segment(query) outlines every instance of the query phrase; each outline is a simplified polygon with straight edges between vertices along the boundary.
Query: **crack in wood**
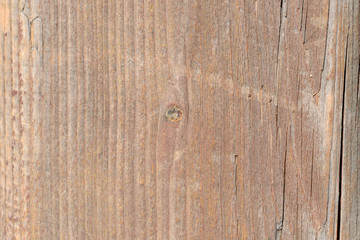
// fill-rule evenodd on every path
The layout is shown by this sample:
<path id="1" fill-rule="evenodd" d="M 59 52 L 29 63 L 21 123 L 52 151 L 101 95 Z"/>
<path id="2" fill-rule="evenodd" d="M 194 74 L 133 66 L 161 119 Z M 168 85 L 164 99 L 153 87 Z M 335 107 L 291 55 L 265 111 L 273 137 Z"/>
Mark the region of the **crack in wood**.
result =
<path id="1" fill-rule="evenodd" d="M 346 45 L 345 52 L 345 60 L 343 82 L 342 103 L 341 129 L 340 144 L 340 148 L 339 169 L 339 178 L 338 185 L 339 183 L 338 195 L 339 193 L 338 200 L 337 221 L 337 239 L 340 239 L 341 223 L 341 210 L 342 184 L 342 180 L 343 160 L 344 136 L 344 132 L 345 130 L 344 125 L 345 123 L 344 118 L 345 120 L 345 116 L 346 88 L 346 81 L 347 77 L 346 72 L 347 74 L 348 48 L 348 39 L 349 35 L 347 35 Z"/>

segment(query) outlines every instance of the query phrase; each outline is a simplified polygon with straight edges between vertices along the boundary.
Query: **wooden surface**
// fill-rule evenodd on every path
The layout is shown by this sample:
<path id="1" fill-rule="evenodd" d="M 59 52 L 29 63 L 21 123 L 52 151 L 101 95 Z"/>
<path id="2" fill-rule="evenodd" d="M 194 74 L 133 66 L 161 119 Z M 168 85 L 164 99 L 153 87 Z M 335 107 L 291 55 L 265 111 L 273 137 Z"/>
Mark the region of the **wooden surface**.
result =
<path id="1" fill-rule="evenodd" d="M 283 239 L 360 239 L 360 128 L 359 59 L 359 0 L 216 0 L 100 0 L 0 0 L 0 239 Z"/>

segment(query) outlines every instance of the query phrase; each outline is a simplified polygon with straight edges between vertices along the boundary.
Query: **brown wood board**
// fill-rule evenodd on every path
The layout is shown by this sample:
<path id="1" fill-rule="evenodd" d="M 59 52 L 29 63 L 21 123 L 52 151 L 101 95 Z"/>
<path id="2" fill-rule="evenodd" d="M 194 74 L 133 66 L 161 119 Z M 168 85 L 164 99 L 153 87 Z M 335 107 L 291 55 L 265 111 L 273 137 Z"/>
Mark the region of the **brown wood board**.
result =
<path id="1" fill-rule="evenodd" d="M 353 0 L 192 0 L 0 0 L 0 239 L 283 239 L 360 239 L 360 128 L 359 59 L 359 1 Z"/>

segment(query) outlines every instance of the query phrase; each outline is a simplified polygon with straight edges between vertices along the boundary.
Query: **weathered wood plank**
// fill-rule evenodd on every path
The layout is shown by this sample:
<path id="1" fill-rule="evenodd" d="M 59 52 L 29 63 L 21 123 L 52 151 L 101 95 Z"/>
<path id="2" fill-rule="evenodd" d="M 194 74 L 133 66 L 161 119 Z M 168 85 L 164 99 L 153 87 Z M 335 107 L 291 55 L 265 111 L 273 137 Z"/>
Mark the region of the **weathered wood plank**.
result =
<path id="1" fill-rule="evenodd" d="M 229 0 L 210 1 L 168 0 L 103 1 L 37 0 L 0 0 L 0 239 L 356 239 L 360 237 L 358 219 L 360 193 L 358 171 L 360 162 L 359 137 L 359 2 L 352 0 L 307 0 L 251 1 Z"/>
<path id="2" fill-rule="evenodd" d="M 346 41 L 345 64 L 344 76 L 345 83 L 344 90 L 342 130 L 341 175 L 341 183 L 340 190 L 341 195 L 339 211 L 340 213 L 340 222 L 339 229 L 341 239 L 360 239 L 360 227 L 359 216 L 360 206 L 359 202 L 360 196 L 360 181 L 359 177 L 360 157 L 360 108 L 359 81 L 360 83 L 359 66 L 359 27 L 360 22 L 359 15 L 359 3 L 355 2 L 351 2 L 343 11 L 348 17 L 345 21 L 349 29 Z"/>

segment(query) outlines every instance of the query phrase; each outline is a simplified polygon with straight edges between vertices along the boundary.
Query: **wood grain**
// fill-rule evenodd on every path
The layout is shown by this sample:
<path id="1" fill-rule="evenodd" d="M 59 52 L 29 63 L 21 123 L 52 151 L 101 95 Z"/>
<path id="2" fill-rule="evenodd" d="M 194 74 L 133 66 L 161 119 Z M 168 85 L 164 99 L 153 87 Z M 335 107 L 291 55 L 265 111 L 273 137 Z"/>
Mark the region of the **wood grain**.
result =
<path id="1" fill-rule="evenodd" d="M 222 0 L 213 1 L 191 0 L 80 0 L 0 0 L 0 239 L 328 239 L 360 239 L 360 188 L 358 172 L 360 165 L 359 24 L 359 2 L 354 0 L 278 0 L 274 1 Z"/>
<path id="2" fill-rule="evenodd" d="M 359 82 L 360 84 L 359 59 L 359 32 L 360 28 L 359 13 L 359 8 L 354 5 L 358 3 L 354 2 L 348 8 L 346 13 L 349 17 L 347 21 L 349 29 L 346 42 L 345 68 L 344 74 L 345 84 L 344 88 L 342 134 L 341 177 L 341 185 L 340 189 L 341 193 L 339 210 L 340 214 L 339 229 L 341 239 L 360 239 L 360 222 L 359 218 L 360 206 L 360 181 L 359 177 L 360 157 L 360 105 Z"/>

